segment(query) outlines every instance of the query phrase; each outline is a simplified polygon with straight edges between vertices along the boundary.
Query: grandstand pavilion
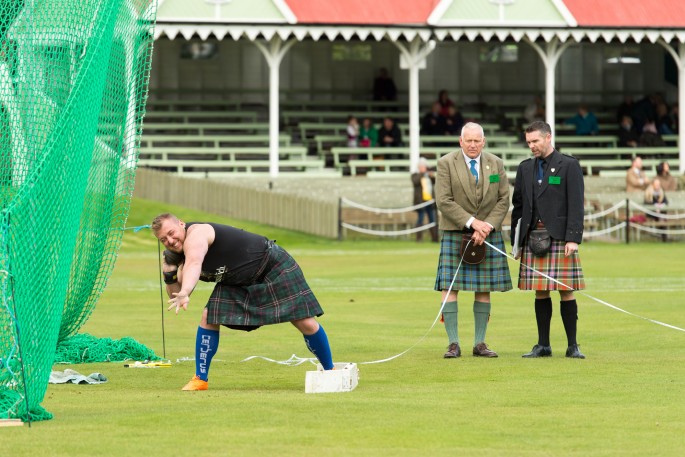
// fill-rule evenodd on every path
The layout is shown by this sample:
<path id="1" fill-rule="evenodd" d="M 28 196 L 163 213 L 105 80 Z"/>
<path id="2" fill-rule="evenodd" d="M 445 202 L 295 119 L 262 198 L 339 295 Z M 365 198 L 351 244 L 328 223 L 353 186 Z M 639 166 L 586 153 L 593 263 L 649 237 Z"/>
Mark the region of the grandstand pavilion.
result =
<path id="1" fill-rule="evenodd" d="M 654 92 L 662 93 L 670 104 L 685 104 L 685 3 L 673 0 L 646 3 L 578 0 L 416 0 L 332 1 L 307 0 L 160 0 L 151 83 L 151 101 L 172 97 L 237 100 L 268 105 L 270 176 L 278 176 L 284 103 L 294 101 L 369 101 L 372 77 L 379 67 L 388 67 L 400 93 L 398 109 L 406 116 L 410 169 L 414 170 L 422 147 L 418 122 L 439 89 L 446 88 L 466 112 L 479 107 L 481 121 L 504 106 L 524 106 L 534 94 L 544 94 L 547 121 L 553 126 L 558 125 L 558 114 L 581 102 L 612 111 L 625 93 L 639 97 Z M 188 59 L 183 54 L 189 45 L 205 43 L 206 58 Z M 685 143 L 678 144 L 679 171 L 685 172 Z M 515 54 L 509 62 L 498 56 L 504 46 Z M 679 118 L 679 132 L 685 128 L 685 119 Z M 640 64 L 627 64 L 637 58 Z"/>

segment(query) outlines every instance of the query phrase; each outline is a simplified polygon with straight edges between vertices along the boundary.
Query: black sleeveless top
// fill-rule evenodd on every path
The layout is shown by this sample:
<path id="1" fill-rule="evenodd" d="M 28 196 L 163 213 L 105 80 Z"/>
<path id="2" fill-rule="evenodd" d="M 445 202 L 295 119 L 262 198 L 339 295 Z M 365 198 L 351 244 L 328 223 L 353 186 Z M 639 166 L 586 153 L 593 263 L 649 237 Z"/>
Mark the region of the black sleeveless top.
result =
<path id="1" fill-rule="evenodd" d="M 206 223 L 212 226 L 215 232 L 214 242 L 209 247 L 202 264 L 200 280 L 207 282 L 215 282 L 230 285 L 243 286 L 252 284 L 255 277 L 270 245 L 268 238 L 239 229 L 231 226 L 213 223 Z M 186 224 L 186 229 L 195 224 L 199 224 L 203 222 L 192 222 Z"/>

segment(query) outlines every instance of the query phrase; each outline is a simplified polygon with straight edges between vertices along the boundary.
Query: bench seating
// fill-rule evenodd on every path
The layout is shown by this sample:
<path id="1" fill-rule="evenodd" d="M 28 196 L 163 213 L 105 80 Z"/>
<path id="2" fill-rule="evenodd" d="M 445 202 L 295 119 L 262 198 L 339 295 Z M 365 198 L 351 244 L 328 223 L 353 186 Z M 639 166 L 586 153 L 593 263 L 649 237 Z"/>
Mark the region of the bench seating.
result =
<path id="1" fill-rule="evenodd" d="M 167 148 L 195 146 L 200 145 L 205 148 L 218 148 L 227 145 L 258 145 L 269 146 L 269 135 L 213 135 L 209 136 L 205 135 L 144 135 L 141 138 L 141 148 L 156 148 L 154 147 Z M 283 146 L 290 146 L 291 140 L 290 136 L 283 134 L 279 136 L 279 144 Z"/>
<path id="2" fill-rule="evenodd" d="M 251 159 L 258 158 L 268 160 L 270 152 L 268 147 L 262 146 L 253 146 L 251 147 L 222 147 L 216 148 L 194 147 L 166 148 L 140 148 L 140 158 L 148 160 L 157 160 L 184 159 L 193 160 L 199 158 L 204 158 L 208 160 L 231 160 Z M 307 157 L 307 149 L 303 146 L 284 146 L 279 148 L 279 157 L 283 159 L 293 159 L 302 160 Z"/>
<path id="3" fill-rule="evenodd" d="M 317 122 L 321 123 L 329 121 L 339 121 L 344 127 L 348 117 L 351 113 L 343 111 L 292 111 L 284 110 L 280 113 L 285 125 L 294 125 L 300 122 Z M 370 111 L 363 113 L 363 117 L 369 117 L 372 121 L 379 122 L 386 116 L 391 115 L 396 122 L 408 122 L 408 111 L 398 112 L 386 112 Z"/>
<path id="4" fill-rule="evenodd" d="M 568 135 L 560 136 L 556 135 L 553 142 L 560 150 L 564 151 L 564 145 L 592 144 L 601 145 L 608 147 L 616 148 L 618 144 L 618 135 L 590 135 L 586 136 L 582 135 Z"/>
<path id="5" fill-rule="evenodd" d="M 219 123 L 210 122 L 204 123 L 195 123 L 145 122 L 143 125 L 144 131 L 144 135 L 177 134 L 200 135 L 206 135 L 226 133 L 231 132 L 257 134 L 268 134 L 269 128 L 269 124 L 264 122 L 226 123 L 227 122 Z"/>
<path id="6" fill-rule="evenodd" d="M 240 111 L 242 110 L 230 111 L 213 110 L 211 111 L 150 111 L 145 113 L 144 122 L 181 122 L 185 123 L 202 122 L 222 122 L 237 121 L 256 122 L 258 116 L 256 112 L 252 111 Z"/>
<path id="7" fill-rule="evenodd" d="M 210 99 L 205 100 L 197 99 L 198 100 L 186 99 L 177 100 L 169 99 L 154 99 L 148 98 L 146 105 L 146 111 L 168 111 L 192 109 L 195 110 L 214 110 L 221 109 L 240 110 L 243 102 L 234 100 Z"/>

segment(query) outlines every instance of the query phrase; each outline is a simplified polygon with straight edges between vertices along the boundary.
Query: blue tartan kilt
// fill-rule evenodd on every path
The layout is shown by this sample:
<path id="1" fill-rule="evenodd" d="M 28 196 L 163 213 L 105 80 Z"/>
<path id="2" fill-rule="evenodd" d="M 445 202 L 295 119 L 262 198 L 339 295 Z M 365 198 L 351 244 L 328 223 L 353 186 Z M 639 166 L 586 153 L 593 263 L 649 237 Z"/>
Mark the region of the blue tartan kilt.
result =
<path id="1" fill-rule="evenodd" d="M 471 265 L 461 261 L 460 253 L 462 237 L 467 232 L 459 231 L 442 231 L 441 244 L 436 280 L 434 290 L 440 291 L 449 289 L 454 278 L 454 283 L 451 289 L 457 291 L 461 290 L 478 292 L 507 291 L 513 288 L 507 260 L 505 256 L 486 245 L 486 256 L 482 263 L 475 265 Z M 505 252 L 503 239 L 500 231 L 493 231 L 485 240 Z M 458 275 L 455 280 L 454 277 L 459 267 Z"/>
<path id="2" fill-rule="evenodd" d="M 282 323 L 322 315 L 323 311 L 321 307 L 306 281 L 303 272 L 297 263 L 284 249 L 274 244 L 269 250 L 253 284 L 246 286 L 235 286 L 217 283 L 207 303 L 208 314 L 207 319 L 208 324 L 219 324 L 234 329 L 250 331 L 263 325 Z"/>

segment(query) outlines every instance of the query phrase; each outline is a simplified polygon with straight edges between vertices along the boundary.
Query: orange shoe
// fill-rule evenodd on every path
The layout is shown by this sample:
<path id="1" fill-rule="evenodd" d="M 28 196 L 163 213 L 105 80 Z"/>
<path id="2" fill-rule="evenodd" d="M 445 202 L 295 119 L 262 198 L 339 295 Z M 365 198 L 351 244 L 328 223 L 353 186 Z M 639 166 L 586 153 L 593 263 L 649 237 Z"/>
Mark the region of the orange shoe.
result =
<path id="1" fill-rule="evenodd" d="M 196 374 L 182 389 L 184 391 L 197 391 L 208 390 L 208 382 L 200 379 Z"/>

